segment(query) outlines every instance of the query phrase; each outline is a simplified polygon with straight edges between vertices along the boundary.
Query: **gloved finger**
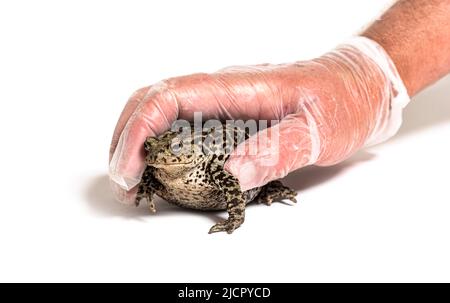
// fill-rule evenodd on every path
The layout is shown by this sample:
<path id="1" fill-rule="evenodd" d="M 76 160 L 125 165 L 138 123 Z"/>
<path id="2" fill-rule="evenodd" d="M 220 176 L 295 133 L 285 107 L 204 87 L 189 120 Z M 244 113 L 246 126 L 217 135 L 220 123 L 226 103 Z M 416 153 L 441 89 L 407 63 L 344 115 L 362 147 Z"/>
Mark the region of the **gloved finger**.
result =
<path id="1" fill-rule="evenodd" d="M 136 91 L 131 95 L 124 108 L 119 118 L 114 131 L 110 146 L 109 161 L 111 161 L 112 156 L 115 150 L 119 140 L 119 138 L 127 122 L 138 105 L 142 100 L 148 92 L 151 86 L 147 86 Z"/>
<path id="2" fill-rule="evenodd" d="M 312 163 L 317 159 L 320 148 L 320 140 L 317 131 L 317 127 L 312 119 L 308 119 L 303 113 L 289 115 L 278 124 L 269 128 L 260 131 L 246 141 L 242 143 L 233 151 L 224 168 L 233 175 L 238 178 L 242 190 L 247 190 L 255 187 L 262 186 L 269 182 L 286 176 L 289 172 Z"/>
<path id="3" fill-rule="evenodd" d="M 159 100 L 156 93 L 150 93 L 150 97 L 138 104 L 135 110 L 127 122 L 119 138 L 117 145 L 110 162 L 110 167 L 109 171 L 110 179 L 126 190 L 130 190 L 140 182 L 141 175 L 145 168 L 143 143 L 148 136 L 155 136 L 170 128 L 170 126 L 177 116 L 178 108 L 176 101 L 170 98 L 163 101 Z"/>
<path id="4" fill-rule="evenodd" d="M 115 182 L 110 179 L 110 186 L 113 193 L 113 194 L 117 200 L 124 204 L 130 205 L 134 205 L 136 200 L 136 197 L 138 189 L 137 187 L 133 188 L 132 189 L 128 191 L 122 188 Z"/>
<path id="5" fill-rule="evenodd" d="M 234 69 L 227 71 L 214 74 L 196 74 L 167 80 L 165 82 L 167 86 L 166 95 L 163 99 L 168 98 L 174 98 L 177 100 L 179 109 L 178 116 L 181 119 L 193 120 L 194 113 L 202 112 L 202 120 L 213 119 L 225 120 L 228 119 L 262 119 L 266 116 L 275 119 L 274 115 L 279 115 L 278 109 L 283 107 L 282 105 L 283 95 L 277 94 L 281 90 L 274 90 L 276 84 L 272 82 L 274 77 L 266 71 L 249 67 L 238 69 Z"/>

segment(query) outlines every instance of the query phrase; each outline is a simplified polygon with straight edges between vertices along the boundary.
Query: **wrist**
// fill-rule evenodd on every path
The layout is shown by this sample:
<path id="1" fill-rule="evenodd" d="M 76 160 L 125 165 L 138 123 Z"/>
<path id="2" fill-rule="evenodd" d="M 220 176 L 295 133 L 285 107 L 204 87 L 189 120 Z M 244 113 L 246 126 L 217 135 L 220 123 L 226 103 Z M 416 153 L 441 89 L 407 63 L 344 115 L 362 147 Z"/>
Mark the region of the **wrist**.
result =
<path id="1" fill-rule="evenodd" d="M 406 45 L 402 45 L 400 41 L 393 41 L 392 37 L 380 34 L 373 29 L 370 29 L 361 35 L 374 41 L 380 45 L 386 52 L 389 56 L 394 64 L 407 90 L 408 95 L 412 96 L 416 94 L 422 87 L 421 83 L 420 74 L 414 67 L 414 63 L 409 55 L 405 55 L 405 48 L 409 47 Z M 423 56 L 417 53 L 413 57 L 421 57 Z"/>
<path id="2" fill-rule="evenodd" d="M 450 72 L 450 0 L 405 0 L 398 1 L 369 27 L 362 35 L 373 40 L 380 44 L 390 56 L 406 86 L 410 97 Z"/>

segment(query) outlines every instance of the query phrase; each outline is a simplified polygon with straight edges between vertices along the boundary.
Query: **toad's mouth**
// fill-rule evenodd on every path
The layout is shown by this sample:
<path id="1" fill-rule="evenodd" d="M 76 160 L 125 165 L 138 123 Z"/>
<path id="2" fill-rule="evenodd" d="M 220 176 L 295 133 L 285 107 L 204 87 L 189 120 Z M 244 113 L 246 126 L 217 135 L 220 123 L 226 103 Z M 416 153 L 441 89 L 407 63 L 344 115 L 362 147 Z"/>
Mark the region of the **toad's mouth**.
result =
<path id="1" fill-rule="evenodd" d="M 189 165 L 190 164 L 194 162 L 192 161 L 187 161 L 189 162 L 185 162 L 167 163 L 158 163 L 160 162 L 147 163 L 148 166 L 151 166 L 156 168 L 173 167 Z"/>

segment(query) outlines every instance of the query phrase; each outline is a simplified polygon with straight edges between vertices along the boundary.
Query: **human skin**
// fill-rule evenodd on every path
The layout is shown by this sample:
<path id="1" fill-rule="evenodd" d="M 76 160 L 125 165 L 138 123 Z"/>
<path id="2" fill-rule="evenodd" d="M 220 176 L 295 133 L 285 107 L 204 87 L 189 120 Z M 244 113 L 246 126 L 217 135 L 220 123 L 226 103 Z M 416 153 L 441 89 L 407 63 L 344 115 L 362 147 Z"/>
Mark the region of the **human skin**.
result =
<path id="1" fill-rule="evenodd" d="M 285 65 L 248 67 L 241 70 L 212 74 L 198 74 L 169 79 L 164 82 L 165 88 L 152 86 L 138 90 L 130 99 L 123 111 L 114 132 L 110 153 L 110 161 L 119 141 L 120 134 L 126 129 L 126 138 L 122 138 L 122 170 L 133 173 L 142 169 L 144 153 L 142 146 L 146 136 L 155 136 L 170 128 L 170 123 L 178 118 L 191 119 L 194 111 L 204 112 L 203 118 L 231 119 L 280 119 L 280 152 L 284 159 L 269 169 L 278 173 L 272 176 L 281 177 L 293 170 L 309 164 L 312 142 L 308 133 L 306 117 L 298 112 L 299 100 L 308 99 L 304 104 L 311 105 L 318 99 L 325 119 L 320 122 L 319 136 L 322 145 L 320 153 L 314 163 L 318 165 L 331 165 L 341 161 L 363 146 L 372 125 L 377 119 L 383 120 L 388 114 L 382 103 L 387 100 L 383 94 L 387 84 L 375 66 L 365 57 L 353 54 L 353 62 L 343 62 L 332 53 L 311 61 Z M 410 96 L 437 80 L 450 71 L 450 1 L 438 1 L 410 0 L 398 2 L 362 34 L 380 44 L 393 60 Z M 237 176 L 243 188 L 247 189 L 256 185 L 250 181 L 262 174 L 249 157 L 233 166 L 229 164 L 238 161 L 231 156 L 225 168 Z M 128 204 L 135 199 L 136 188 L 124 189 L 112 182 L 113 189 L 118 199 Z M 242 168 L 241 172 L 257 172 L 256 176 L 247 175 L 243 178 L 233 171 L 233 167 Z M 366 102 L 354 103 L 360 99 L 367 99 L 367 95 L 372 97 Z M 355 73 L 355 63 L 363 72 Z M 291 151 L 299 147 L 304 150 L 295 153 Z M 362 92 L 358 79 L 364 82 Z"/>
<path id="2" fill-rule="evenodd" d="M 379 43 L 386 51 L 394 62 L 410 96 L 414 96 L 420 91 L 444 76 L 450 72 L 450 0 L 402 0 L 397 2 L 365 31 L 362 35 Z"/>

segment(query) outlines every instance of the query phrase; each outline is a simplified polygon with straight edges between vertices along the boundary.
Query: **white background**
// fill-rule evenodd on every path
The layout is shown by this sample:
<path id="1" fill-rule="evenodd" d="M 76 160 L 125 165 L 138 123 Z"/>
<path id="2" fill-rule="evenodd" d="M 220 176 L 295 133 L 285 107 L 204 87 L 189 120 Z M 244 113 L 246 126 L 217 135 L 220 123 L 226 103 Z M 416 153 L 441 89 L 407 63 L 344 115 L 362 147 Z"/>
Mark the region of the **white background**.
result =
<path id="1" fill-rule="evenodd" d="M 342 164 L 327 168 L 310 167 L 289 176 L 285 182 L 298 190 L 300 203 L 292 207 L 282 204 L 248 206 L 246 223 L 232 235 L 220 234 L 208 235 L 207 231 L 224 213 L 208 214 L 176 208 L 160 201 L 157 215 L 150 215 L 144 206 L 137 208 L 124 206 L 114 201 L 108 185 L 107 162 L 109 145 L 115 123 L 128 96 L 136 89 L 167 77 L 202 71 L 209 72 L 229 65 L 286 62 L 310 58 L 319 55 L 358 31 L 392 1 L 276 1 L 41 1 L 1 1 L 0 8 L 0 128 L 1 133 L 0 170 L 0 281 L 274 281 L 450 281 L 450 194 L 449 190 L 450 140 L 450 77 L 445 79 L 417 96 L 405 111 L 404 124 L 399 134 L 389 142 L 361 152 Z"/>

